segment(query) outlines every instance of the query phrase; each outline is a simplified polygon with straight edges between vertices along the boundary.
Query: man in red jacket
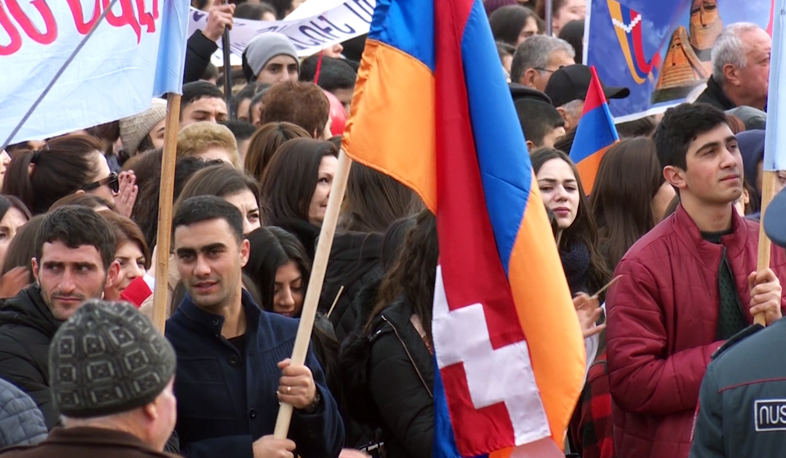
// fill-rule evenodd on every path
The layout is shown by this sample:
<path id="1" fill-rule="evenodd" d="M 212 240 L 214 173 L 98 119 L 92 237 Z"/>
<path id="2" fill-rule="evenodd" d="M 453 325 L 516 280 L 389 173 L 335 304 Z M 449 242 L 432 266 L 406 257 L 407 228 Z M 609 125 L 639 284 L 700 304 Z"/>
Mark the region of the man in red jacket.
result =
<path id="1" fill-rule="evenodd" d="M 683 458 L 688 456 L 692 424 L 701 382 L 712 354 L 724 341 L 750 324 L 754 314 L 763 313 L 768 324 L 780 318 L 784 301 L 780 284 L 772 269 L 757 271 L 758 223 L 739 217 L 731 205 L 742 193 L 743 166 L 737 142 L 722 111 L 705 104 L 685 104 L 669 110 L 653 137 L 666 180 L 678 191 L 681 203 L 676 211 L 633 245 L 617 266 L 615 274 L 623 276 L 608 296 L 607 354 L 613 409 L 615 447 L 620 458 Z M 786 260 L 781 250 L 774 250 L 771 264 L 777 273 L 786 276 Z"/>

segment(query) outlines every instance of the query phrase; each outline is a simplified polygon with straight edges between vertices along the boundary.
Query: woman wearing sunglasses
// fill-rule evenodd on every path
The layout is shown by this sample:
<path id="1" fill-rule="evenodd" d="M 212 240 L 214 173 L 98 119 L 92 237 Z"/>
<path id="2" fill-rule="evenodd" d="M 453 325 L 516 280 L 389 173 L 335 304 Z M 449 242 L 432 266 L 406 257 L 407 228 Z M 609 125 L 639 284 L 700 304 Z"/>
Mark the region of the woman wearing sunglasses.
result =
<path id="1" fill-rule="evenodd" d="M 114 202 L 120 214 L 128 217 L 136 196 L 135 176 L 131 173 L 124 172 L 119 175 L 111 172 L 101 151 L 102 145 L 98 139 L 87 135 L 71 135 L 50 140 L 42 150 L 24 152 L 11 161 L 3 185 L 3 193 L 18 197 L 31 211 L 34 215 L 47 212 L 52 204 L 61 198 L 77 193 L 88 193 L 96 195 L 110 202 Z"/>

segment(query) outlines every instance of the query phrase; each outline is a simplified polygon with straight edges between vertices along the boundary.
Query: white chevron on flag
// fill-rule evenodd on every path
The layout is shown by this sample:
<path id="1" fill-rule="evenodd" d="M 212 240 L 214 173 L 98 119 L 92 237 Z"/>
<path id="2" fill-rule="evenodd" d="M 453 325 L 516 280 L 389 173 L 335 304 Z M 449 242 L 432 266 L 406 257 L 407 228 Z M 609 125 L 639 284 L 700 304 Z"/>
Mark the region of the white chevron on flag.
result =
<path id="1" fill-rule="evenodd" d="M 481 304 L 474 304 L 449 312 L 442 276 L 442 269 L 437 267 L 432 327 L 435 349 L 439 369 L 456 364 L 463 364 L 472 401 L 475 408 L 479 409 L 503 402 L 507 408 L 513 428 L 517 445 L 531 443 L 551 436 L 549 424 L 536 383 L 526 340 L 497 349 L 492 348 L 484 311 Z"/>

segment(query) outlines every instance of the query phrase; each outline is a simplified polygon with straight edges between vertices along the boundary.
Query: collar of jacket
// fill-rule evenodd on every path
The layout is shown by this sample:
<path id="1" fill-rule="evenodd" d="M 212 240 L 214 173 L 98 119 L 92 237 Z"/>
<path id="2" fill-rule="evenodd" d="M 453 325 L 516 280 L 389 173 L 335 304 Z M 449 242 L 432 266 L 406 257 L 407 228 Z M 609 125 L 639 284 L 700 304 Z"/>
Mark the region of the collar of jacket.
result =
<path id="1" fill-rule="evenodd" d="M 220 315 L 208 312 L 193 303 L 189 295 L 187 293 L 179 307 L 183 314 L 194 328 L 208 335 L 220 336 L 224 321 L 224 317 Z M 246 316 L 246 334 L 255 333 L 261 316 L 261 310 L 247 291 L 243 288 L 241 301 L 243 310 Z"/>
<path id="2" fill-rule="evenodd" d="M 18 323 L 35 327 L 45 334 L 53 336 L 63 322 L 55 318 L 41 296 L 40 286 L 37 283 L 23 289 L 15 296 L 6 300 L 3 304 L 0 314 L 0 323 Z"/>
<path id="3" fill-rule="evenodd" d="M 684 246 L 706 267 L 717 270 L 720 256 L 725 246 L 727 259 L 735 258 L 743 252 L 750 236 L 743 220 L 732 207 L 732 233 L 721 237 L 722 246 L 707 241 L 702 238 L 700 230 L 690 216 L 680 204 L 675 213 L 673 221 L 676 236 L 682 241 Z"/>
<path id="4" fill-rule="evenodd" d="M 66 444 L 73 445 L 77 444 L 86 446 L 107 445 L 154 450 L 150 446 L 137 437 L 129 433 L 112 429 L 92 427 L 81 427 L 67 428 L 59 427 L 52 430 L 49 436 L 45 441 L 46 444 L 57 445 Z"/>
<path id="5" fill-rule="evenodd" d="M 722 88 L 711 75 L 707 82 L 707 88 L 712 95 L 720 104 L 722 104 L 725 110 L 736 108 L 737 106 L 727 95 Z"/>

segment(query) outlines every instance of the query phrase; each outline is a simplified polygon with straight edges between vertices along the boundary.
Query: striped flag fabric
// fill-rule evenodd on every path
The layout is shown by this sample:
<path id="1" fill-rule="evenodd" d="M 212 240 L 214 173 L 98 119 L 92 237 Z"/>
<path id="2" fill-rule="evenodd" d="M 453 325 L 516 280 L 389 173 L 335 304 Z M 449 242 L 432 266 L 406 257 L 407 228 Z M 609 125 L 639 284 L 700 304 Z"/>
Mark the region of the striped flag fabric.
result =
<path id="1" fill-rule="evenodd" d="M 576 315 L 524 141 L 481 0 L 378 0 L 359 73 L 343 145 L 350 158 L 392 176 L 415 190 L 436 215 L 440 253 L 432 323 L 435 352 L 435 457 L 517 456 L 560 457 L 565 432 L 583 384 L 585 351 Z"/>
<path id="2" fill-rule="evenodd" d="M 607 149 L 620 140 L 599 78 L 593 65 L 591 69 L 592 77 L 585 101 L 584 109 L 577 128 L 575 138 L 570 153 L 570 157 L 576 165 L 584 188 L 587 194 L 591 193 L 601 160 Z"/>

